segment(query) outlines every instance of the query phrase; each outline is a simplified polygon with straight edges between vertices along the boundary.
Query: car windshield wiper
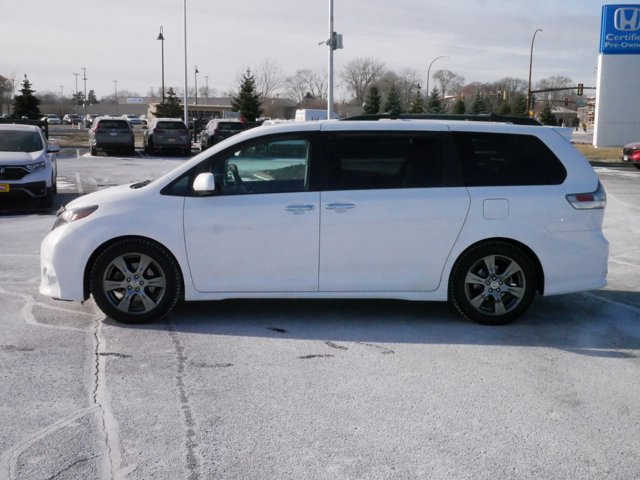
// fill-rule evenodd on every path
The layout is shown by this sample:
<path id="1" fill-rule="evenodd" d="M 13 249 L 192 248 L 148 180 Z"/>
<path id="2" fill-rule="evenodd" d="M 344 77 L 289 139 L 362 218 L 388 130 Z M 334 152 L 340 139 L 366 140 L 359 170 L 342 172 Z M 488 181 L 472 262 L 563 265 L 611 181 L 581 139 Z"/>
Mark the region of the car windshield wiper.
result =
<path id="1" fill-rule="evenodd" d="M 136 189 L 141 188 L 147 185 L 152 181 L 150 180 L 146 180 L 142 182 L 135 183 L 131 185 L 130 186 L 131 189 Z"/>

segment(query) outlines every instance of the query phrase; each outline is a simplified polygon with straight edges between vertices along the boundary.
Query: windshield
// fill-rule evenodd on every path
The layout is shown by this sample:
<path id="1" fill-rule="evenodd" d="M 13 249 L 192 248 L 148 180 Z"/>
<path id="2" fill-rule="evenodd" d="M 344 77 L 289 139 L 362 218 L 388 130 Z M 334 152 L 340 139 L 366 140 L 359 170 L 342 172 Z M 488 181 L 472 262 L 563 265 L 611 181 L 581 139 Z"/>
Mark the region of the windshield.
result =
<path id="1" fill-rule="evenodd" d="M 34 152 L 44 149 L 41 137 L 37 132 L 29 131 L 0 131 L 0 151 L 9 152 Z"/>

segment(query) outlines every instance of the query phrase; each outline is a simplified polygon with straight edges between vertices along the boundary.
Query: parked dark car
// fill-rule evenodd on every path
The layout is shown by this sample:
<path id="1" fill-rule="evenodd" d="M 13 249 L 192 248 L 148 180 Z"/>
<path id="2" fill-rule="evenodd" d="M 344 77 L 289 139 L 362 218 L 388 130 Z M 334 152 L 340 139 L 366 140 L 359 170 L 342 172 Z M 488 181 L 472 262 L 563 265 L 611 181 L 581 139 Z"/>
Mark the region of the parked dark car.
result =
<path id="1" fill-rule="evenodd" d="M 200 134 L 200 150 L 202 151 L 221 141 L 245 130 L 246 128 L 244 124 L 238 120 L 226 119 L 212 119 L 207 124 Z"/>
<path id="2" fill-rule="evenodd" d="M 63 124 L 69 125 L 73 125 L 77 124 L 82 123 L 82 118 L 80 115 L 76 114 L 65 114 L 62 120 Z"/>
<path id="3" fill-rule="evenodd" d="M 131 126 L 127 120 L 119 118 L 103 117 L 99 117 L 94 120 L 89 132 L 89 145 L 92 156 L 98 155 L 98 150 L 102 150 L 108 153 L 116 151 L 124 152 L 128 154 L 135 154 L 135 147 L 134 134 Z"/>
<path id="4" fill-rule="evenodd" d="M 623 150 L 623 161 L 631 161 L 636 168 L 640 169 L 640 142 L 635 142 L 624 145 Z"/>
<path id="5" fill-rule="evenodd" d="M 179 151 L 185 155 L 191 155 L 191 140 L 189 131 L 185 123 L 180 118 L 153 118 L 147 127 L 143 127 L 143 139 L 144 149 L 146 153 L 155 153 L 167 150 L 175 150 Z"/>

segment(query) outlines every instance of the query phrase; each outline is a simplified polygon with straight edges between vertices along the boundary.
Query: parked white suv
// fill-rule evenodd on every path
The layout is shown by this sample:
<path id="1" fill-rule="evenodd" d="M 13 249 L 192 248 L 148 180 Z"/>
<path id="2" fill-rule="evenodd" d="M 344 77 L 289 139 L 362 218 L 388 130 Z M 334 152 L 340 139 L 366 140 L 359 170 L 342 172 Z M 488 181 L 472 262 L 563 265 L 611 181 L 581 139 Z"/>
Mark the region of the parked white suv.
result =
<path id="1" fill-rule="evenodd" d="M 56 193 L 57 166 L 56 155 L 60 148 L 55 145 L 50 145 L 38 125 L 4 124 L 0 126 L 0 202 L 4 198 L 12 197 L 21 198 L 36 198 L 42 207 L 49 208 L 53 205 L 54 197 Z"/>
<path id="2" fill-rule="evenodd" d="M 105 314 L 122 322 L 144 322 L 165 316 L 179 300 L 211 300 L 231 298 L 377 298 L 450 301 L 464 316 L 485 324 L 506 324 L 525 312 L 536 293 L 551 295 L 600 288 L 606 284 L 608 243 L 601 232 L 606 196 L 590 164 L 559 132 L 549 127 L 455 121 L 385 120 L 307 122 L 255 128 L 221 142 L 155 181 L 110 188 L 74 200 L 59 215 L 53 230 L 41 243 L 41 294 L 68 300 L 85 300 L 91 295 Z"/>

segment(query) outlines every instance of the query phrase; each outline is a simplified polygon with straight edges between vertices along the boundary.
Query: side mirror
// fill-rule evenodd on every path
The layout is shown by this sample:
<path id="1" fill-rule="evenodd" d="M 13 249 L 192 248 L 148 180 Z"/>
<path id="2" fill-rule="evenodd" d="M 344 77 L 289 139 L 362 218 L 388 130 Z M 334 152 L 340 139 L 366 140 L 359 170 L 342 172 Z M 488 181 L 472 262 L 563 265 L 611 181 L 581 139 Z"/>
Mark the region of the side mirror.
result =
<path id="1" fill-rule="evenodd" d="M 213 193 L 215 190 L 215 179 L 213 173 L 207 172 L 198 175 L 194 181 L 193 185 L 193 189 L 195 192 L 206 193 Z"/>

